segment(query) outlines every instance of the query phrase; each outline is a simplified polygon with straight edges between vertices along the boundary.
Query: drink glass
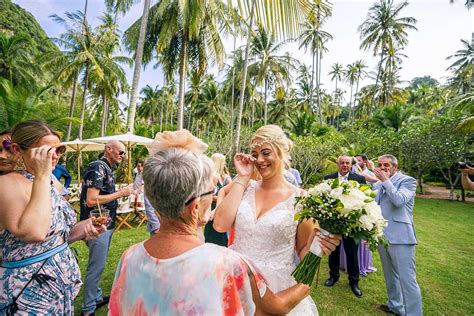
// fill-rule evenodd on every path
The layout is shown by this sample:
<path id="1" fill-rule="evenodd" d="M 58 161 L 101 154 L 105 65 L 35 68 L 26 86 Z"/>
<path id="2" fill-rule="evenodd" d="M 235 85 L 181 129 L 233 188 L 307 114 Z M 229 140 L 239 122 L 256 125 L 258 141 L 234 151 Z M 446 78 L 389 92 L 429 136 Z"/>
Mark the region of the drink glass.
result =
<path id="1" fill-rule="evenodd" d="M 109 210 L 106 209 L 102 207 L 101 208 L 100 212 L 98 208 L 94 208 L 94 209 L 90 211 L 90 218 L 92 218 L 93 225 L 99 227 L 103 225 L 107 226 L 109 222 L 110 218 L 109 217 Z"/>

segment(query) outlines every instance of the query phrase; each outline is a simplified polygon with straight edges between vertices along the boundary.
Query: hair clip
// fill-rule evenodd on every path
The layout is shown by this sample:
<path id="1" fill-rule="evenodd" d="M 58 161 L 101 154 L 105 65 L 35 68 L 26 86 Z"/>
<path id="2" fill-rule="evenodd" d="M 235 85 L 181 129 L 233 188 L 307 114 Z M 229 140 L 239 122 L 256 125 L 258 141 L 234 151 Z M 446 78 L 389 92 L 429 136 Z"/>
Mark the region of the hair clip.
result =
<path id="1" fill-rule="evenodd" d="M 11 139 L 9 138 L 5 138 L 4 140 L 3 138 L 2 145 L 5 150 L 12 152 L 11 151 Z"/>

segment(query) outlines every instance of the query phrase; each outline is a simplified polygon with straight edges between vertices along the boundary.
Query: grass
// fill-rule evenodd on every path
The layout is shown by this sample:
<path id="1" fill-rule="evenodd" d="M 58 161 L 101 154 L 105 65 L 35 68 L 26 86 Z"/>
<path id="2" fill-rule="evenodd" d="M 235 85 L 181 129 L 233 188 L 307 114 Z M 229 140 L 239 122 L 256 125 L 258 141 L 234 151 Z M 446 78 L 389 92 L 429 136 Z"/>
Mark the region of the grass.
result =
<path id="1" fill-rule="evenodd" d="M 474 238 L 474 203 L 466 203 L 424 199 L 417 199 L 415 205 L 415 222 L 419 244 L 416 248 L 417 272 L 417 277 L 422 293 L 424 315 L 474 315 L 474 250 L 471 245 Z M 323 284 L 328 275 L 327 257 L 323 259 L 318 281 L 314 283 L 311 294 L 317 305 L 321 315 L 383 315 L 372 307 L 376 304 L 385 303 L 387 299 L 383 275 L 378 253 L 373 253 L 373 262 L 378 271 L 361 278 L 359 285 L 364 295 L 360 298 L 355 297 L 350 290 L 347 279 L 343 273 L 338 283 L 331 288 L 326 288 Z M 146 239 L 148 235 L 143 227 L 139 229 L 124 229 L 114 234 L 108 260 L 101 284 L 105 293 L 109 293 L 113 280 L 117 263 L 123 251 L 133 244 Z M 82 275 L 84 275 L 88 255 L 87 248 L 84 243 L 80 242 L 73 246 L 78 250 Z M 80 313 L 83 298 L 81 290 L 75 302 L 76 315 Z M 97 314 L 102 316 L 107 313 L 107 308 L 101 308 Z"/>

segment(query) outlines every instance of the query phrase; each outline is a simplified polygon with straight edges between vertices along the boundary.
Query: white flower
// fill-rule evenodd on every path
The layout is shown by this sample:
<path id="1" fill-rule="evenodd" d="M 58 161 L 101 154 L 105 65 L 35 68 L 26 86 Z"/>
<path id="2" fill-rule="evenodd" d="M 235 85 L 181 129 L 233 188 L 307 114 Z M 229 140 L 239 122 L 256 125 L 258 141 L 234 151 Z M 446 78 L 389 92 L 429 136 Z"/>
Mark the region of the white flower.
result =
<path id="1" fill-rule="evenodd" d="M 298 213 L 300 213 L 303 209 L 304 207 L 302 203 L 297 203 L 295 207 L 295 211 Z"/>
<path id="2" fill-rule="evenodd" d="M 342 203 L 344 206 L 342 213 L 349 213 L 350 211 L 362 208 L 364 205 L 365 196 L 361 191 L 357 190 L 351 190 L 348 194 L 344 194 L 339 197 L 339 199 Z"/>
<path id="3" fill-rule="evenodd" d="M 331 187 L 328 183 L 322 182 L 309 190 L 308 193 L 308 194 L 313 195 L 317 195 L 326 193 L 331 191 Z"/>
<path id="4" fill-rule="evenodd" d="M 329 194 L 330 194 L 330 196 L 336 199 L 341 197 L 343 193 L 343 189 L 342 187 L 338 187 L 336 188 L 331 190 Z"/>
<path id="5" fill-rule="evenodd" d="M 373 201 L 365 205 L 365 208 L 367 212 L 368 216 L 369 216 L 374 219 L 379 219 L 383 218 L 380 207 L 375 201 Z"/>
<path id="6" fill-rule="evenodd" d="M 363 215 L 359 218 L 359 222 L 361 223 L 363 229 L 370 231 L 373 228 L 374 224 L 371 220 L 367 215 Z"/>

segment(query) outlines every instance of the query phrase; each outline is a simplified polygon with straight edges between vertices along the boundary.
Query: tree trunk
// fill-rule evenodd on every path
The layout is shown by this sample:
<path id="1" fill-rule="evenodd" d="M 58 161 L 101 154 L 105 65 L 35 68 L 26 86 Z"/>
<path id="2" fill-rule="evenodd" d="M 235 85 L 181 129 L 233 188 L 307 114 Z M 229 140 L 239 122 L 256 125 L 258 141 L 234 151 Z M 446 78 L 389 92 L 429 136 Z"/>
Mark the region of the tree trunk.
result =
<path id="1" fill-rule="evenodd" d="M 422 181 L 422 172 L 420 171 L 418 175 L 418 183 L 420 191 L 420 194 L 424 194 L 423 190 Z"/>
<path id="2" fill-rule="evenodd" d="M 379 67 L 376 79 L 376 82 L 374 87 L 374 91 L 372 95 L 370 105 L 371 109 L 375 108 L 374 107 L 374 103 L 375 95 L 377 92 L 377 87 L 381 71 L 382 67 L 382 62 L 384 55 L 384 49 L 382 49 L 380 62 L 379 63 Z"/>
<path id="3" fill-rule="evenodd" d="M 106 128 L 106 122 L 108 117 L 107 100 L 105 94 L 102 95 L 103 107 L 102 115 L 101 128 L 101 137 L 105 136 L 106 132 L 105 130 Z"/>
<path id="4" fill-rule="evenodd" d="M 183 129 L 184 111 L 184 101 L 185 87 L 186 73 L 187 51 L 187 36 L 184 31 L 182 37 L 182 42 L 180 56 L 179 77 L 179 82 L 178 105 L 178 130 Z"/>
<path id="5" fill-rule="evenodd" d="M 89 65 L 86 65 L 85 74 L 85 80 L 84 85 L 82 102 L 81 111 L 80 122 L 78 139 L 82 140 L 83 134 L 83 129 L 85 113 L 87 97 L 88 87 Z"/>
<path id="6" fill-rule="evenodd" d="M 69 113 L 69 117 L 72 118 L 74 115 L 75 101 L 77 86 L 77 79 L 78 75 L 77 74 L 74 78 L 73 85 L 72 95 L 70 103 Z M 71 132 L 72 128 L 72 122 L 69 122 L 68 125 L 67 132 L 66 141 L 70 141 Z"/>
<path id="7" fill-rule="evenodd" d="M 350 104 L 349 102 L 350 108 L 349 117 L 349 121 L 353 120 L 353 109 L 352 105 L 353 91 L 353 84 L 351 84 L 350 99 Z"/>
<path id="8" fill-rule="evenodd" d="M 268 83 L 267 78 L 265 78 L 264 85 L 264 125 L 267 125 L 267 114 L 268 110 L 267 105 L 267 95 Z"/>
<path id="9" fill-rule="evenodd" d="M 322 114 L 321 105 L 320 88 L 321 70 L 322 51 L 319 51 L 318 60 L 317 80 L 317 101 L 318 111 L 320 126 L 322 126 Z"/>
<path id="10" fill-rule="evenodd" d="M 355 102 L 354 107 L 358 104 L 357 100 L 358 102 L 357 93 L 358 95 L 359 85 L 360 78 L 358 78 L 357 81 L 356 85 L 356 89 L 354 97 L 355 101 L 354 100 L 354 104 Z"/>
<path id="11" fill-rule="evenodd" d="M 240 139 L 241 125 L 243 110 L 245 93 L 247 74 L 249 51 L 250 40 L 252 33 L 252 28 L 254 17 L 254 12 L 255 8 L 256 0 L 252 0 L 252 5 L 250 17 L 250 21 L 248 27 L 248 35 L 246 47 L 245 52 L 245 57 L 242 78 L 240 93 L 239 100 L 239 105 L 237 121 L 236 132 L 234 144 L 233 149 L 233 155 L 240 150 Z"/>
<path id="12" fill-rule="evenodd" d="M 138 92 L 138 86 L 139 82 L 142 63 L 144 45 L 149 12 L 150 4 L 150 0 L 144 0 L 143 14 L 141 18 L 140 30 L 135 59 L 132 87 L 131 88 L 130 99 L 128 113 L 128 126 L 127 131 L 133 133 L 134 128 L 135 117 L 136 111 L 136 104 Z"/>
<path id="13" fill-rule="evenodd" d="M 234 67 L 232 67 L 232 83 L 231 102 L 231 108 L 230 123 L 230 127 L 231 139 L 233 139 L 234 121 L 234 109 L 235 89 L 235 64 Z M 234 42 L 233 51 L 235 55 L 236 45 L 236 37 L 234 34 Z M 235 59 L 234 62 L 235 63 Z"/>
<path id="14" fill-rule="evenodd" d="M 313 50 L 312 59 L 312 69 L 311 73 L 310 92 L 310 105 L 309 103 L 311 113 L 315 114 L 314 113 L 314 109 L 313 107 L 314 101 L 313 103 L 314 91 L 314 85 L 315 61 L 315 53 Z"/>

